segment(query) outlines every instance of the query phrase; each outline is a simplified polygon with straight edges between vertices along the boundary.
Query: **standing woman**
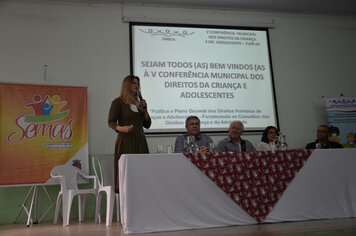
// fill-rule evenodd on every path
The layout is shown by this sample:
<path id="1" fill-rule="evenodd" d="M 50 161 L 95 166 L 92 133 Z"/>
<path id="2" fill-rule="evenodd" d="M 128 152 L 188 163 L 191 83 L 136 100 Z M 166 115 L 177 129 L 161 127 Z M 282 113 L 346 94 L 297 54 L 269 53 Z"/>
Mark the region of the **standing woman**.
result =
<path id="1" fill-rule="evenodd" d="M 275 145 L 275 141 L 278 136 L 278 131 L 276 127 L 272 126 L 269 126 L 265 128 L 265 129 L 262 136 L 261 141 L 258 145 L 257 148 L 258 151 L 270 151 L 274 148 L 276 148 Z"/>
<path id="2" fill-rule="evenodd" d="M 117 132 L 117 137 L 115 145 L 114 167 L 115 173 L 115 186 L 116 192 L 119 192 L 118 169 L 118 160 L 122 154 L 141 153 L 149 153 L 149 151 L 143 128 L 144 126 L 147 130 L 151 125 L 151 119 L 147 110 L 147 104 L 145 100 L 140 101 L 138 98 L 138 94 L 140 87 L 139 79 L 137 76 L 129 75 L 123 80 L 121 88 L 120 96 L 114 100 L 111 105 L 108 117 L 108 126 Z"/>

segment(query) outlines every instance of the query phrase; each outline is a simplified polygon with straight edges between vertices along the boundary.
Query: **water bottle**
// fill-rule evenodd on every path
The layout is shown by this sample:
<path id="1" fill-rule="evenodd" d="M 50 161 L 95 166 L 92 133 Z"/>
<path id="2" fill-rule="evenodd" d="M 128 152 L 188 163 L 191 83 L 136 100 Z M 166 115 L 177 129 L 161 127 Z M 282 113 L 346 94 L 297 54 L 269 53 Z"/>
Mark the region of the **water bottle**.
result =
<path id="1" fill-rule="evenodd" d="M 282 150 L 288 150 L 288 144 L 287 146 L 285 135 L 281 134 L 280 134 L 278 138 L 279 142 L 279 148 L 277 149 Z"/>
<path id="2" fill-rule="evenodd" d="M 322 149 L 322 146 L 318 141 L 315 145 L 315 149 Z"/>
<path id="3" fill-rule="evenodd" d="M 191 135 L 187 136 L 187 152 L 190 153 L 195 153 L 197 148 L 197 146 L 195 142 L 195 137 Z"/>

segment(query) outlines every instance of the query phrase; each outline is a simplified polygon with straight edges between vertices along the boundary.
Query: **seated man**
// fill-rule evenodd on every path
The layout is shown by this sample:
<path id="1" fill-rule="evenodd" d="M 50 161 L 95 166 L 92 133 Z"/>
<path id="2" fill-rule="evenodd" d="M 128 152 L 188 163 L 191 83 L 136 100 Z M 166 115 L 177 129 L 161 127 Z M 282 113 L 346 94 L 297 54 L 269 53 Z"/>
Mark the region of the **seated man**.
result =
<path id="1" fill-rule="evenodd" d="M 256 150 L 252 144 L 252 143 L 247 140 L 245 140 L 241 139 L 241 135 L 243 134 L 244 130 L 244 126 L 242 122 L 237 120 L 231 122 L 229 128 L 229 137 L 226 138 L 219 142 L 216 149 L 217 152 L 233 152 L 250 151 L 254 151 Z"/>
<path id="2" fill-rule="evenodd" d="M 199 150 L 197 151 L 200 153 L 209 151 L 208 148 L 211 142 L 212 143 L 213 143 L 212 139 L 207 135 L 200 133 L 200 119 L 196 116 L 190 116 L 186 118 L 186 126 L 187 133 L 186 133 L 181 136 L 177 137 L 175 144 L 175 151 L 176 153 L 180 153 L 187 152 L 185 148 L 184 141 L 188 140 L 187 139 L 187 136 L 191 135 L 195 137 L 195 141 L 197 145 Z"/>
<path id="3" fill-rule="evenodd" d="M 306 149 L 325 149 L 338 148 L 342 148 L 344 147 L 340 144 L 336 142 L 330 141 L 328 139 L 330 135 L 330 130 L 328 126 L 326 125 L 320 125 L 317 131 L 317 140 L 314 142 L 307 144 Z"/>

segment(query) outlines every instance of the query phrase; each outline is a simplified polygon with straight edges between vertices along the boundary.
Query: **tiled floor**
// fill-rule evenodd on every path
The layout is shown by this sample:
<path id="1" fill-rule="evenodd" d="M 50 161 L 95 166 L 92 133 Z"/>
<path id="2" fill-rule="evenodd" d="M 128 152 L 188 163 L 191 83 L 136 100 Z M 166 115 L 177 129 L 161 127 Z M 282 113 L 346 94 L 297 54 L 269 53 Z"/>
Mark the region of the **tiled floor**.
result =
<path id="1" fill-rule="evenodd" d="M 349 219 L 321 220 L 294 222 L 290 222 L 256 225 L 242 226 L 224 227 L 204 229 L 194 230 L 187 230 L 166 232 L 139 234 L 129 234 L 132 236 L 136 235 L 147 236 L 225 236 L 240 235 L 238 236 L 282 235 L 298 233 L 323 232 L 330 231 L 356 229 L 356 218 L 351 218 Z M 101 224 L 94 224 L 92 219 L 90 219 L 83 223 L 80 223 L 74 221 L 68 226 L 64 227 L 60 224 L 58 225 L 54 225 L 50 222 L 41 223 L 36 225 L 31 225 L 27 228 L 25 223 L 21 223 L 0 225 L 0 236 L 17 236 L 21 235 L 32 236 L 57 236 L 61 235 L 70 236 L 117 236 L 124 235 L 121 224 L 115 223 L 110 227 L 106 227 L 105 223 Z"/>

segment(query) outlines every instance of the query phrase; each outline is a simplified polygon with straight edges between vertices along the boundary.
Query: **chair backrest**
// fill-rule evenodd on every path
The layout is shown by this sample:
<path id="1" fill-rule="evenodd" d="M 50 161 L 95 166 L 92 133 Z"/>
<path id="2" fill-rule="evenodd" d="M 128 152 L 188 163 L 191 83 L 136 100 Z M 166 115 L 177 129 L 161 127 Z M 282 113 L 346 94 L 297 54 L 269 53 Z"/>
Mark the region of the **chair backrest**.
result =
<path id="1" fill-rule="evenodd" d="M 78 186 L 77 175 L 81 173 L 81 170 L 75 167 L 68 165 L 59 165 L 52 169 L 51 173 L 51 177 L 59 179 L 61 184 L 61 189 L 64 190 L 77 190 Z"/>
<path id="2" fill-rule="evenodd" d="M 97 177 L 99 183 L 99 187 L 106 186 L 114 186 L 114 160 L 113 156 L 93 156 L 92 160 L 92 164 L 95 174 Z"/>

